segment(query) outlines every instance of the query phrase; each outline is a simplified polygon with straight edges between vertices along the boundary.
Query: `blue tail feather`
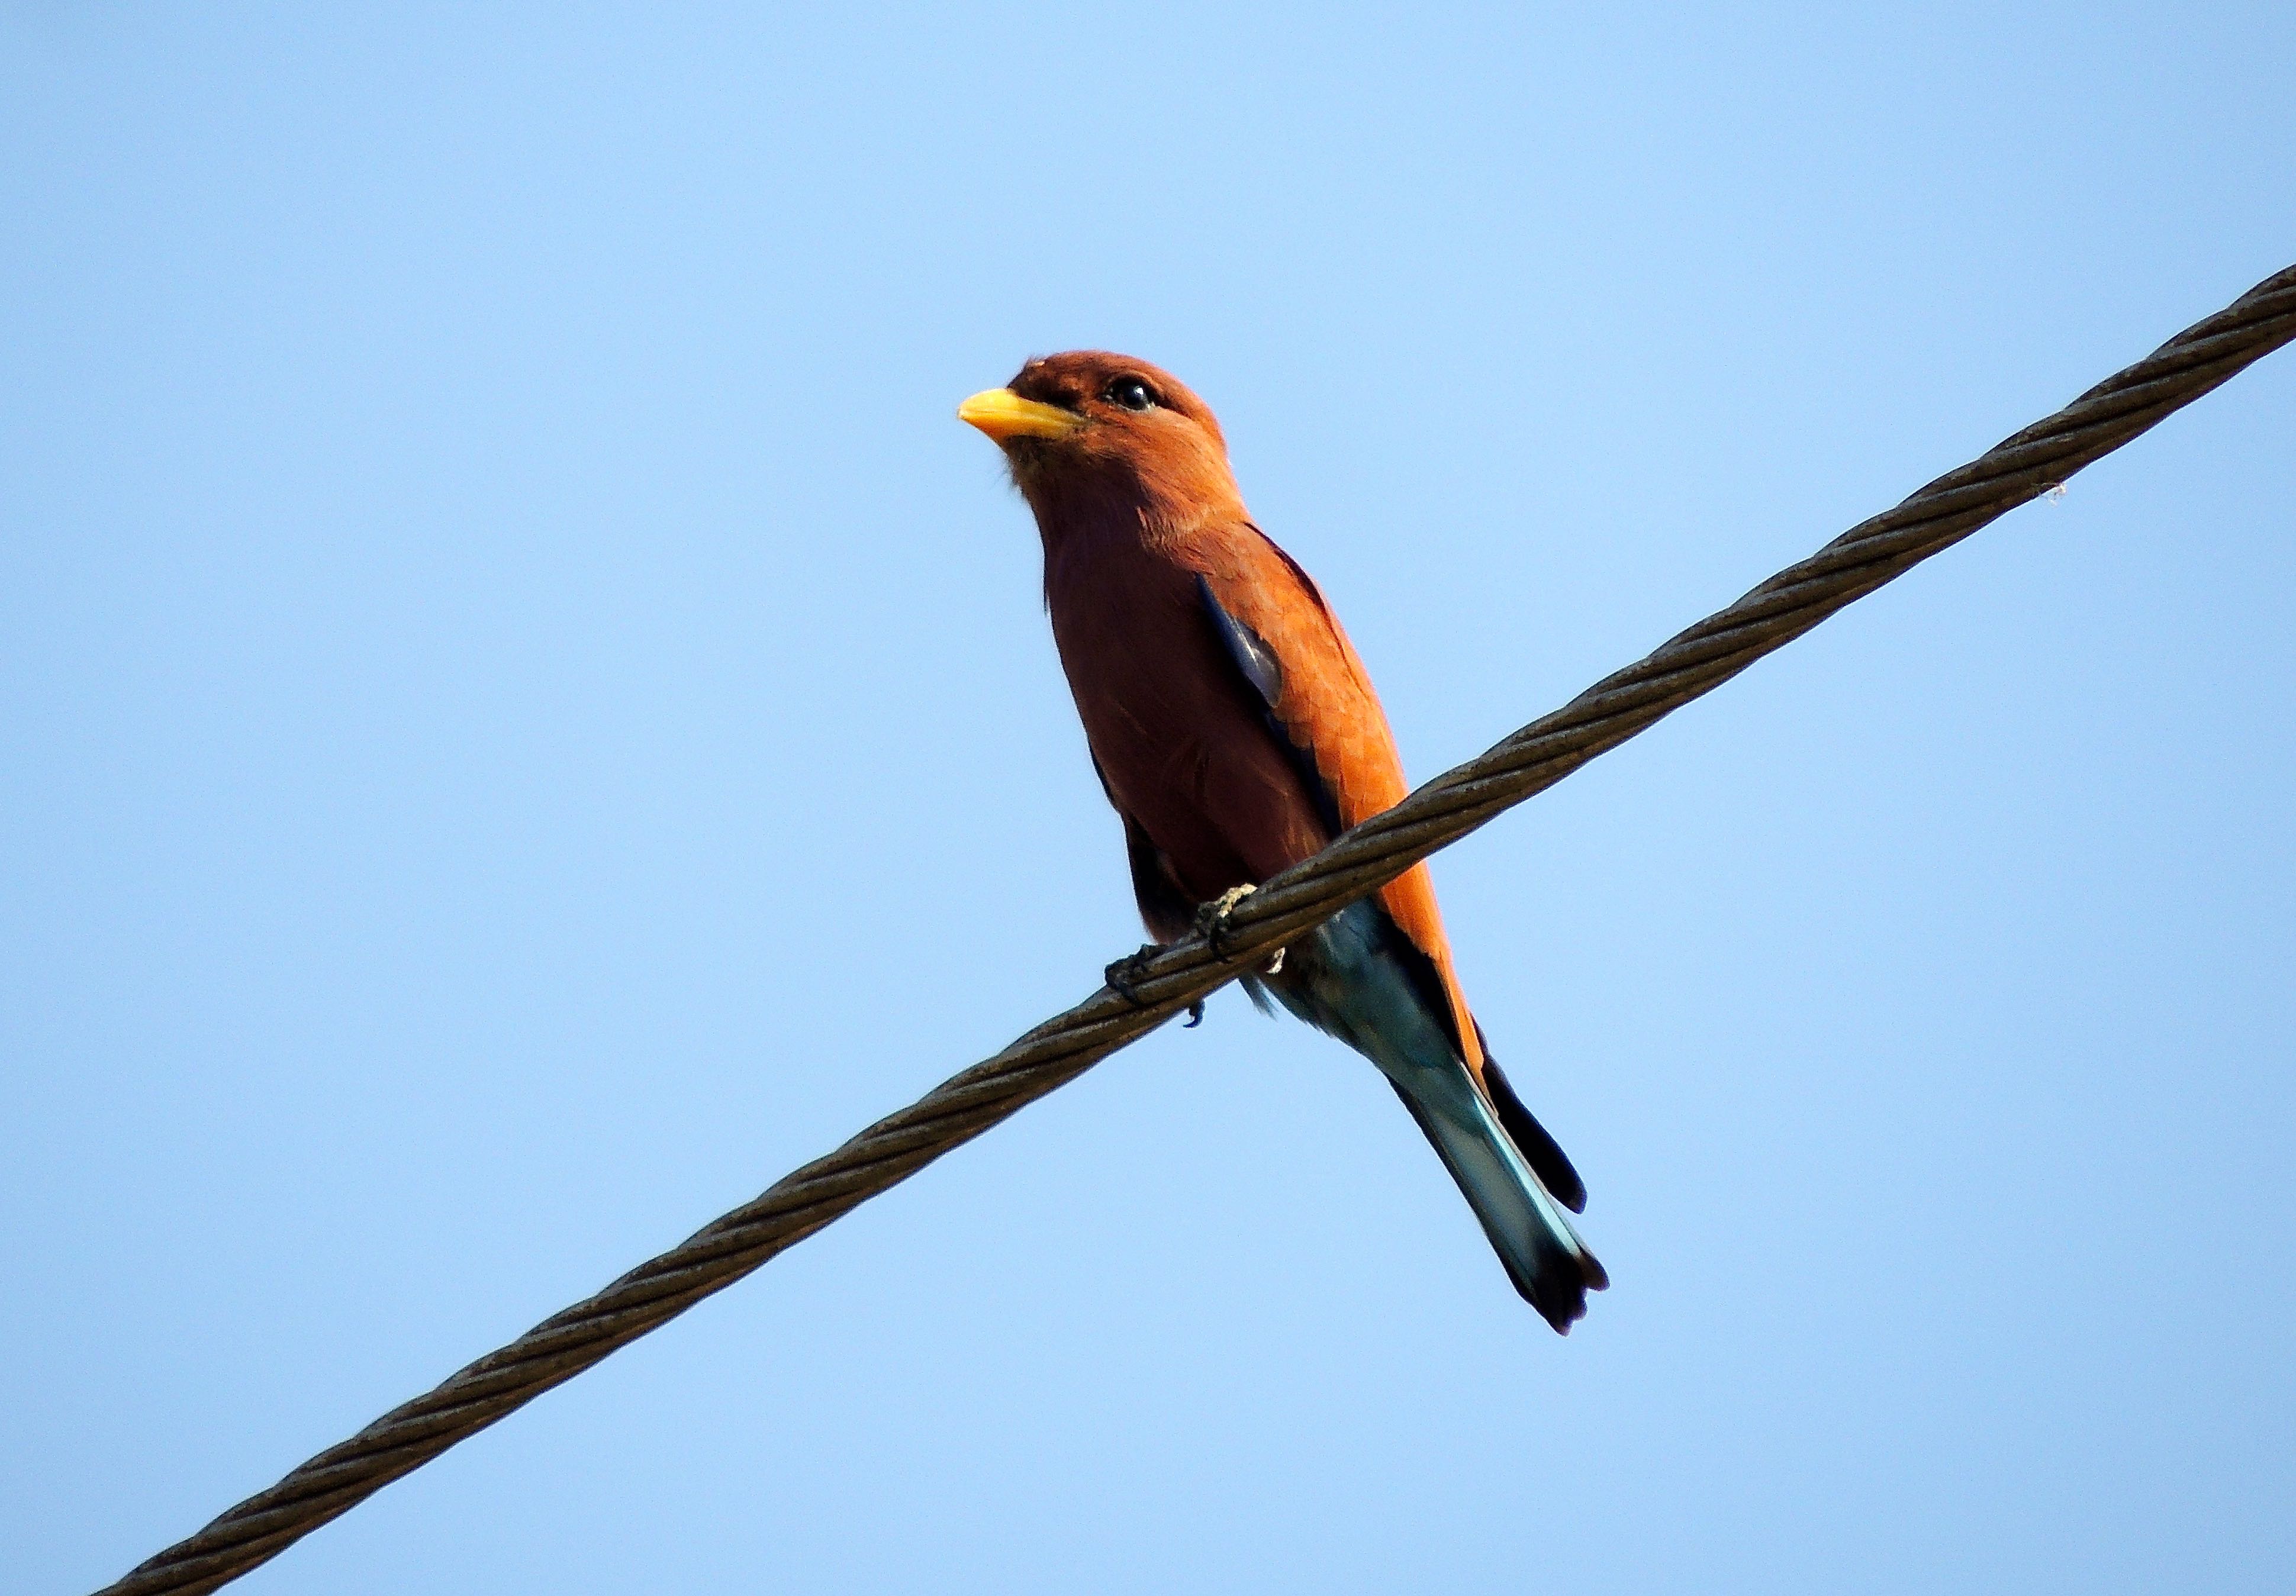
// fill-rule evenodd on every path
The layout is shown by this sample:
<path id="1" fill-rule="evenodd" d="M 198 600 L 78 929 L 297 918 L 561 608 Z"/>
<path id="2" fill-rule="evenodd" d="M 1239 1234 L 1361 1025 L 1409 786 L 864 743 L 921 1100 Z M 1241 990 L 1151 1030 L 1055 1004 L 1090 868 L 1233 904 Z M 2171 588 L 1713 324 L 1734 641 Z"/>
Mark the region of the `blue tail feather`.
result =
<path id="1" fill-rule="evenodd" d="M 1562 1152 L 1500 1079 L 1493 1086 L 1503 1105 L 1479 1089 L 1460 1052 L 1448 1013 L 1433 1012 L 1418 954 L 1374 899 L 1355 904 L 1288 950 L 1280 974 L 1257 979 L 1292 1012 L 1366 1055 L 1385 1074 L 1464 1194 L 1518 1290 L 1558 1332 L 1584 1314 L 1586 1292 L 1607 1286 L 1607 1276 L 1565 1216 L 1564 1207 L 1583 1205 L 1585 1190 Z M 1556 1191 L 1541 1180 L 1542 1167 L 1555 1180 Z"/>

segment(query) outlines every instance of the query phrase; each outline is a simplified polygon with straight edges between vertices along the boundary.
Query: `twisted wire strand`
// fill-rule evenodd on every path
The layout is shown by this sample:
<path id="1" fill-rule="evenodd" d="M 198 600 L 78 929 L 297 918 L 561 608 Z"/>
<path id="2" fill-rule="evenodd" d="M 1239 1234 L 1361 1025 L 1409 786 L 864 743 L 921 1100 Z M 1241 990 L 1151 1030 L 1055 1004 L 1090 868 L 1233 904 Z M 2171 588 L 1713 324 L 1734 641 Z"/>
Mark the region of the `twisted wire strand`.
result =
<path id="1" fill-rule="evenodd" d="M 2291 266 L 2064 407 L 1847 533 L 1477 757 L 1439 777 L 1244 898 L 1222 923 L 1218 953 L 1202 934 L 1144 955 L 1127 975 L 1128 994 L 1103 988 L 664 1252 L 320 1454 L 105 1589 L 99 1596 L 192 1596 L 228 1584 L 398 1477 L 758 1268 L 782 1251 L 1062 1084 L 1430 854 L 1542 790 L 1928 558 L 2053 487 L 2296 337 L 2296 266 Z"/>

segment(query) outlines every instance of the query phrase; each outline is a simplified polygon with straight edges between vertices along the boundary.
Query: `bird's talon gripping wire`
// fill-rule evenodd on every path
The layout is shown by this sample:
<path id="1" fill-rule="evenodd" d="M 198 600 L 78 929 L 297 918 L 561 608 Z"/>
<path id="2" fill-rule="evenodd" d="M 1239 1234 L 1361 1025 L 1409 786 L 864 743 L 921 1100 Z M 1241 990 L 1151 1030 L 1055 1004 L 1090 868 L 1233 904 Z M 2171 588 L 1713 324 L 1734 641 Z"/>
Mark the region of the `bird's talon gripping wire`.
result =
<path id="1" fill-rule="evenodd" d="M 1135 983 L 1152 957 L 1162 949 L 1155 945 L 1146 945 L 1133 954 L 1113 962 L 1105 967 L 1103 976 L 1107 986 L 1136 1010 L 1148 1008 L 1149 1001 L 1141 995 Z M 1202 1023 L 1205 1011 L 1204 1000 L 1198 999 L 1187 1004 L 1185 1028 L 1194 1028 Z"/>
<path id="2" fill-rule="evenodd" d="M 1200 906 L 1195 921 L 1196 929 L 1204 936 L 1214 956 L 1224 962 L 1229 957 L 1228 919 L 1234 907 L 1257 888 L 1247 884 L 1232 888 L 1215 899 Z"/>
<path id="3" fill-rule="evenodd" d="M 1140 995 L 1135 984 L 1136 979 L 1143 974 L 1149 961 L 1159 949 L 1151 944 L 1105 966 L 1103 976 L 1106 986 L 1136 1010 L 1148 1007 L 1147 1001 Z"/>

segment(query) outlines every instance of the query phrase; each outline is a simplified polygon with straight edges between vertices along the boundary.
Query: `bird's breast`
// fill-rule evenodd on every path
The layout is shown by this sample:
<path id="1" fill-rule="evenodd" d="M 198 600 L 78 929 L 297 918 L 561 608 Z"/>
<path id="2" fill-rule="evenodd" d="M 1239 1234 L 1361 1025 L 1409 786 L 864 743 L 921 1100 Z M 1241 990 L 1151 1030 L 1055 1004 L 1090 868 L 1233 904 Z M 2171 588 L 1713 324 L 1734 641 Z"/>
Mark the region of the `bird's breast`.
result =
<path id="1" fill-rule="evenodd" d="M 1201 902 L 1238 884 L 1258 881 L 1321 847 L 1324 831 L 1292 764 L 1273 741 L 1264 713 L 1223 648 L 1204 610 L 1194 572 L 1181 561 L 1135 544 L 1062 549 L 1047 560 L 1046 594 L 1057 648 L 1095 760 L 1117 806 L 1140 825 L 1168 861 L 1182 887 Z"/>

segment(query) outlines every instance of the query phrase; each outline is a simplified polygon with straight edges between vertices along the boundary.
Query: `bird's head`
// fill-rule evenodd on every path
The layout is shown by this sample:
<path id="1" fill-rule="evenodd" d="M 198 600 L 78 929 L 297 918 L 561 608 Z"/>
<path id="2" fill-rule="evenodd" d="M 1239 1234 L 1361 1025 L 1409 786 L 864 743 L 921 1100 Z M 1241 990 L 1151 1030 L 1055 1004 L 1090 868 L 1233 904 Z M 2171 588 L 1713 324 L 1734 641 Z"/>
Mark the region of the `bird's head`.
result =
<path id="1" fill-rule="evenodd" d="M 1013 477 L 1049 539 L 1079 520 L 1115 514 L 1152 533 L 1180 533 L 1217 516 L 1244 514 L 1218 422 L 1203 401 L 1170 374 L 1146 362 L 1103 351 L 1073 351 L 1029 360 L 1008 386 L 976 394 L 959 405 L 957 416 L 1000 444 Z"/>

